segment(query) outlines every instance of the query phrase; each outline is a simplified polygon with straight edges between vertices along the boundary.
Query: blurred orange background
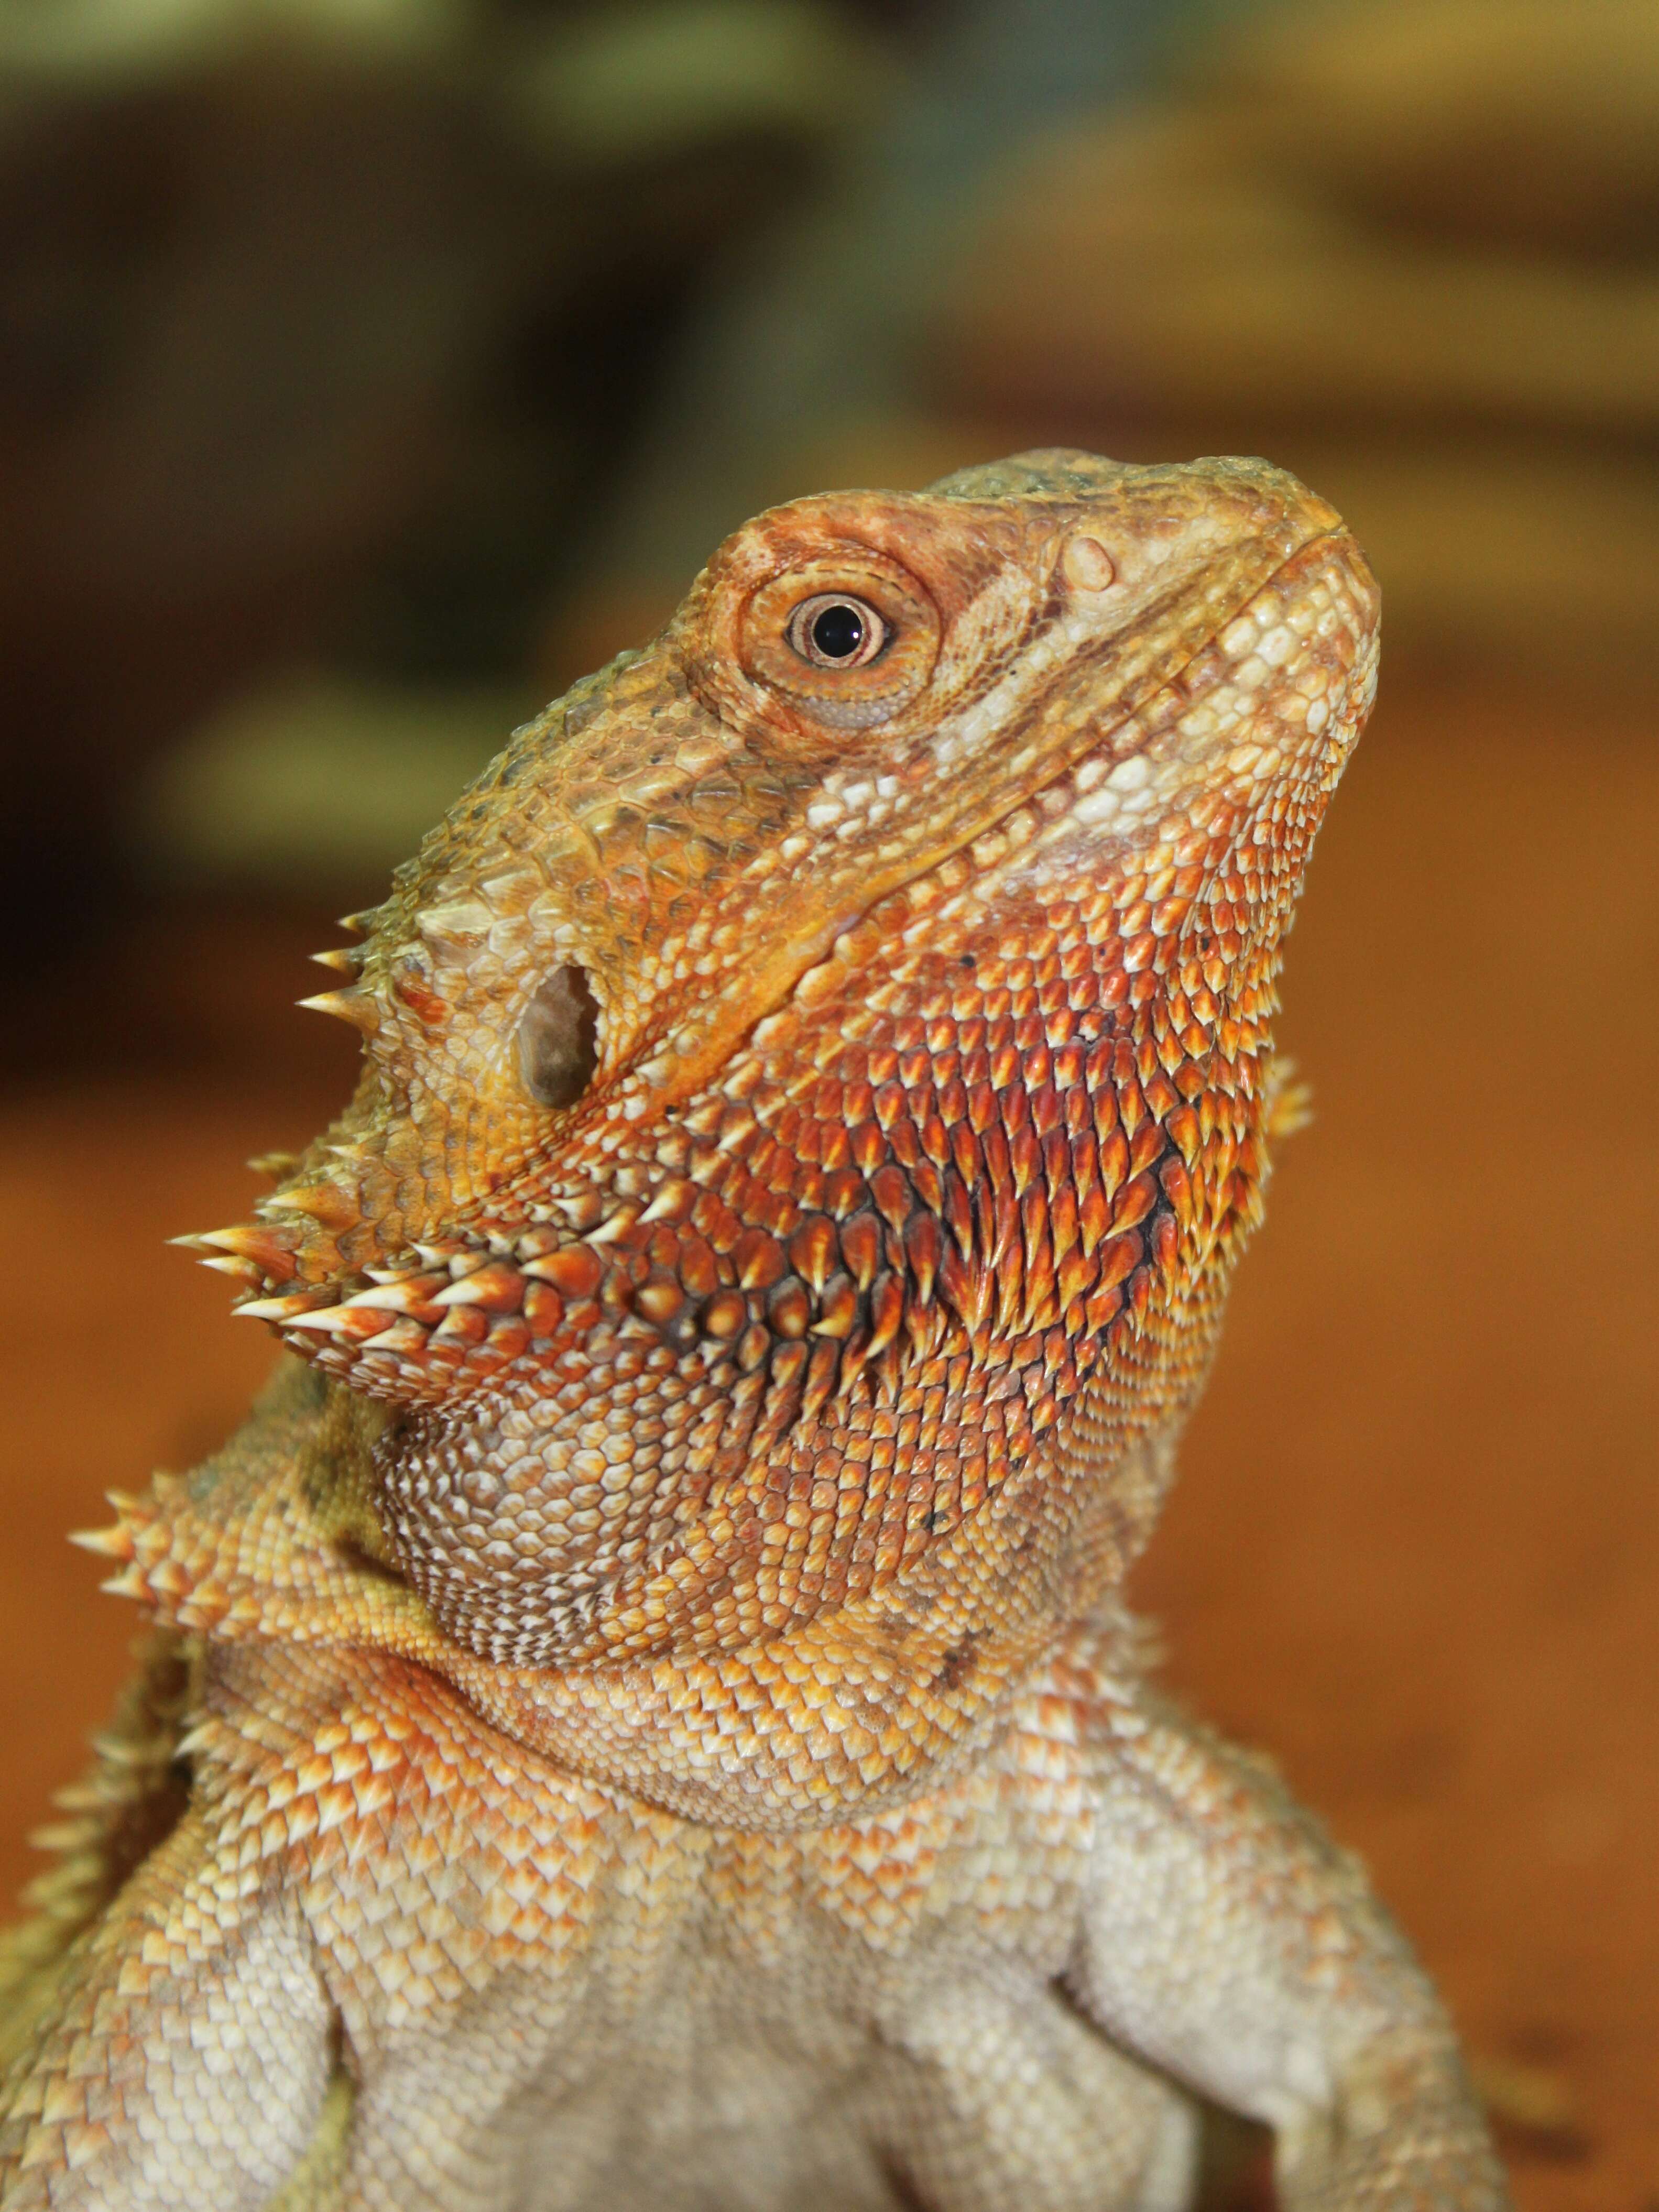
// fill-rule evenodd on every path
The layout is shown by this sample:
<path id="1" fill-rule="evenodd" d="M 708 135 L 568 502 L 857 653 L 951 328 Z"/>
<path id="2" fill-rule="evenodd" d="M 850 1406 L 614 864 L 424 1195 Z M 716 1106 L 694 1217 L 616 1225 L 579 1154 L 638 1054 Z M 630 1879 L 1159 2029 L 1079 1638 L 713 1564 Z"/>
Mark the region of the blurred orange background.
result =
<path id="1" fill-rule="evenodd" d="M 1642 0 L 74 0 L 0 20 L 0 897 L 4 1551 L 0 1564 L 0 1890 L 27 1879 L 27 1844 L 119 1682 L 136 1620 L 62 1534 L 106 1517 L 100 1494 L 199 1458 L 238 1420 L 272 1352 L 165 1237 L 240 1218 L 256 1188 L 241 1159 L 303 1140 L 349 1088 L 356 1039 L 290 1007 L 319 979 L 307 966 L 507 732 L 565 681 L 655 626 L 724 531 L 769 501 L 845 483 L 909 484 L 1024 445 L 1077 442 L 1132 459 L 1266 452 L 1341 506 L 1380 572 L 1388 610 L 1382 703 L 1325 832 L 1289 960 L 1283 1038 L 1314 1089 L 1316 1121 L 1288 1146 L 1170 1511 L 1132 1595 L 1164 1627 L 1171 1682 L 1228 1730 L 1264 1747 L 1374 1870 L 1459 2014 L 1528 2212 L 1653 2212 L 1659 2204 L 1659 1729 L 1658 1185 L 1651 1121 L 1659 1085 L 1659 8 Z"/>

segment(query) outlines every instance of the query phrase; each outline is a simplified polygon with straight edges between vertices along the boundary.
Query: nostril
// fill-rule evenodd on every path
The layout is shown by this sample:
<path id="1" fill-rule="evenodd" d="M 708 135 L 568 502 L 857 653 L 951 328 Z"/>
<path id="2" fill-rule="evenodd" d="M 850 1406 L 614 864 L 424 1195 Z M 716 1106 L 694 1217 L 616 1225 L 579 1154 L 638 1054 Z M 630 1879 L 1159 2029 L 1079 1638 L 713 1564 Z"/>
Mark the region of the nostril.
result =
<path id="1" fill-rule="evenodd" d="M 1096 537 L 1079 533 L 1067 542 L 1061 556 L 1061 568 L 1066 582 L 1074 590 L 1094 594 L 1106 590 L 1116 579 L 1116 566 L 1105 546 Z"/>
<path id="2" fill-rule="evenodd" d="M 598 1005 L 583 969 L 568 963 L 554 969 L 538 988 L 522 1016 L 518 1037 L 520 1068 L 526 1088 L 538 1103 L 551 1107 L 568 1106 L 582 1095 L 592 1078 L 598 1060 Z"/>

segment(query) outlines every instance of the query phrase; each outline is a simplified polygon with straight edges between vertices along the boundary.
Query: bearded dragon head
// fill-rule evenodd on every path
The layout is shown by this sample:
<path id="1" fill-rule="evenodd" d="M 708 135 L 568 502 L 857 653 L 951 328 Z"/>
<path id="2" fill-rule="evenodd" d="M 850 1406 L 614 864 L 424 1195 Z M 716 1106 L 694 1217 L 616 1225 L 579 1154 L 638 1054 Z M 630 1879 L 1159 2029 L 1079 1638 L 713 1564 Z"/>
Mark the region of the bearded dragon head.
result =
<path id="1" fill-rule="evenodd" d="M 1227 1273 L 1260 1208 L 1278 956 L 1316 830 L 1371 700 L 1376 660 L 1376 587 L 1338 517 L 1287 475 L 1255 460 L 1141 468 L 1055 451 L 963 472 L 920 495 L 853 493 L 801 501 L 763 515 L 725 544 L 660 636 L 578 686 L 514 738 L 397 878 L 331 1006 L 364 1031 L 364 1072 L 352 1104 L 248 1224 L 206 1240 L 264 1280 L 246 1305 L 311 1361 L 397 1410 L 382 1442 L 383 1513 L 398 1561 L 458 1641 L 495 1661 L 540 1665 L 756 1645 L 818 1613 L 942 1577 L 1007 1609 L 1007 1546 L 1113 1573 L 1143 1531 L 1096 1510 L 1120 1470 L 1178 1419 L 1200 1379 Z M 1047 1568 L 1051 1607 L 1085 1601 Z"/>

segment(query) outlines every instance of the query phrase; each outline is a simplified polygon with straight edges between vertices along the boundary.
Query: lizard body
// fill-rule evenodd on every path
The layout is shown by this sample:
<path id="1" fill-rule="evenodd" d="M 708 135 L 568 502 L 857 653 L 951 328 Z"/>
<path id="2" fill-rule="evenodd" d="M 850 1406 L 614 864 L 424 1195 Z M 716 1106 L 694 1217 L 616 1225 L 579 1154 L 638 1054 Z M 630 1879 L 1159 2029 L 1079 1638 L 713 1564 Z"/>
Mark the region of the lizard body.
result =
<path id="1" fill-rule="evenodd" d="M 15 1948 L 11 2069 L 0 2111 L 3 2206 L 478 2208 L 1177 2208 L 1191 2199 L 1198 2094 L 1272 2124 L 1290 2208 L 1501 2208 L 1504 2193 L 1435 1996 L 1363 1881 L 1260 1765 L 1171 1711 L 1148 1686 L 1118 1592 L 1153 1522 L 1267 1171 L 1278 954 L 1316 829 L 1371 699 L 1376 587 L 1334 512 L 1262 462 L 1136 469 L 1057 452 L 967 471 L 921 495 L 836 495 L 771 511 L 726 542 L 659 639 L 581 684 L 520 733 L 399 875 L 328 1003 L 365 1033 L 357 1096 L 248 1224 L 204 1240 L 293 1352 L 243 1431 L 190 1478 L 162 1478 L 96 1540 L 157 1621 L 150 1663 L 82 1805 L 82 1847 Z"/>

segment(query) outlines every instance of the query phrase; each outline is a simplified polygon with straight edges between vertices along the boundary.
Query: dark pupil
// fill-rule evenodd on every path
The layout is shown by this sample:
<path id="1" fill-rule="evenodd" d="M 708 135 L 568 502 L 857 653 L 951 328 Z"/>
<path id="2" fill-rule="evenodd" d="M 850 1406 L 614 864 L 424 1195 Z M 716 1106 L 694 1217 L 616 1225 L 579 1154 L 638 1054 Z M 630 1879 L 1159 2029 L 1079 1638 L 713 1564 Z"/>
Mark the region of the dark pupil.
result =
<path id="1" fill-rule="evenodd" d="M 826 659 L 839 660 L 849 659 L 858 652 L 865 639 L 865 623 L 853 605 L 840 602 L 822 610 L 811 623 L 811 635 L 814 646 Z"/>

